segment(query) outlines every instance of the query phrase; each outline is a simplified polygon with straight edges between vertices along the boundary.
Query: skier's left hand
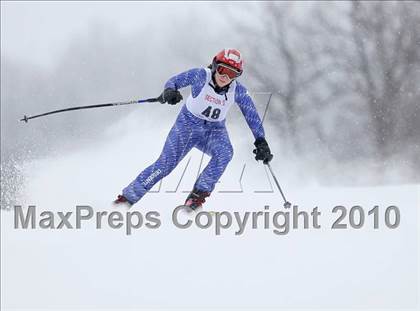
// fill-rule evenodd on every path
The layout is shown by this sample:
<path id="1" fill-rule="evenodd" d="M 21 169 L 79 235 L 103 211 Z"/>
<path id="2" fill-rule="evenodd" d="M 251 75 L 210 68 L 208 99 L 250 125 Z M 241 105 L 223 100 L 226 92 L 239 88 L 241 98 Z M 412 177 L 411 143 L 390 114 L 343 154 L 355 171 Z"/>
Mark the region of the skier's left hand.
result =
<path id="1" fill-rule="evenodd" d="M 267 164 L 272 160 L 273 156 L 271 153 L 270 149 L 267 142 L 264 138 L 257 138 L 254 143 L 256 149 L 252 150 L 255 155 L 255 158 L 258 162 L 258 160 L 262 160 L 264 164 Z"/>

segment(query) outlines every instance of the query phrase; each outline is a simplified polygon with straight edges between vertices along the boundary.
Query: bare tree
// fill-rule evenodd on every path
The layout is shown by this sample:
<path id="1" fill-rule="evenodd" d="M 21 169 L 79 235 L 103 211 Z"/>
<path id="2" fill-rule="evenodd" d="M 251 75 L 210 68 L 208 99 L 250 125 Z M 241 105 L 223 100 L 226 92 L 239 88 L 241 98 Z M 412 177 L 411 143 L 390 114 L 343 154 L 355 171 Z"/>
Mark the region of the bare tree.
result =
<path id="1" fill-rule="evenodd" d="M 256 82 L 256 86 L 265 91 L 272 91 L 275 95 L 272 101 L 279 101 L 279 105 L 273 105 L 274 120 L 278 123 L 279 132 L 283 137 L 286 132 L 295 155 L 302 154 L 310 146 L 320 151 L 328 145 L 322 112 L 328 108 L 334 98 L 348 90 L 334 79 L 334 72 L 337 68 L 346 66 L 324 52 L 325 45 L 321 44 L 325 38 L 319 37 L 319 33 L 313 29 L 312 20 L 319 23 L 323 15 L 313 18 L 308 24 L 306 17 L 297 18 L 303 14 L 307 16 L 313 10 L 309 7 L 302 13 L 302 8 L 293 3 L 280 3 L 272 2 L 259 5 L 255 11 L 259 13 L 254 16 L 260 23 L 259 27 L 255 27 L 255 25 L 238 21 L 238 28 L 242 33 L 246 33 L 246 38 L 252 58 L 247 64 L 247 70 Z M 326 93 L 326 88 L 331 89 L 330 93 Z"/>
<path id="2" fill-rule="evenodd" d="M 238 28 L 240 32 L 248 34 L 246 38 L 252 59 L 247 62 L 247 70 L 260 88 L 264 91 L 270 91 L 274 93 L 273 101 L 280 100 L 280 105 L 273 105 L 272 113 L 275 115 L 274 119 L 279 122 L 278 127 L 282 136 L 287 133 L 294 153 L 301 153 L 301 142 L 299 138 L 299 118 L 301 114 L 298 98 L 304 91 L 306 87 L 322 76 L 322 72 L 311 71 L 313 67 L 308 66 L 304 58 L 301 37 L 296 31 L 298 30 L 292 18 L 293 4 L 272 2 L 259 5 L 256 9 L 258 15 L 253 17 L 262 22 L 259 28 L 238 21 Z M 274 107 L 281 107 L 276 109 Z"/>
<path id="3" fill-rule="evenodd" d="M 417 84 L 420 79 L 420 3 L 415 1 L 395 2 L 367 2 L 355 1 L 342 3 L 317 3 L 306 7 L 306 13 L 302 18 L 302 6 L 296 11 L 296 5 L 288 3 L 265 3 L 258 6 L 253 14 L 260 24 L 237 22 L 239 27 L 255 58 L 248 62 L 248 68 L 258 87 L 276 92 L 282 108 L 273 111 L 276 118 L 273 122 L 284 121 L 278 127 L 283 135 L 287 130 L 296 154 L 308 152 L 307 146 L 318 149 L 323 157 L 327 154 L 338 162 L 372 159 L 384 166 L 387 160 L 397 156 L 412 162 L 418 168 L 420 162 L 415 155 L 420 149 L 420 89 Z"/>
<path id="4" fill-rule="evenodd" d="M 384 159 L 397 150 L 392 146 L 400 146 L 400 143 L 395 144 L 397 136 L 397 123 L 404 120 L 399 120 L 399 110 L 404 109 L 407 104 L 406 93 L 416 93 L 416 98 L 420 95 L 418 86 L 412 85 L 412 81 L 419 80 L 420 59 L 419 55 L 420 45 L 419 39 L 420 27 L 420 4 L 416 2 L 389 2 L 385 3 L 377 2 L 367 3 L 353 2 L 350 14 L 353 28 L 352 33 L 355 46 L 358 74 L 355 80 L 356 89 L 366 103 L 371 119 L 371 125 L 374 132 L 376 148 L 379 156 Z"/>

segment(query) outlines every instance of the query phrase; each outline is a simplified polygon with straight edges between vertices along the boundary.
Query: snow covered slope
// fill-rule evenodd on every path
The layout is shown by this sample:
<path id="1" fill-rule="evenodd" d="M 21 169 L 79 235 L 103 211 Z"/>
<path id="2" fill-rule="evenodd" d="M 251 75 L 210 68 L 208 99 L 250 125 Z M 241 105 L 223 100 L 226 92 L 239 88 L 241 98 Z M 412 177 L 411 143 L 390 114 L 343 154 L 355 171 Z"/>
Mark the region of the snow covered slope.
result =
<path id="1" fill-rule="evenodd" d="M 235 148 L 235 156 L 219 185 L 206 204 L 204 209 L 219 212 L 239 213 L 265 211 L 263 206 L 268 206 L 268 228 L 264 228 L 263 218 L 259 218 L 254 230 L 249 222 L 242 235 L 234 235 L 239 229 L 234 220 L 230 228 L 216 235 L 214 224 L 205 230 L 193 225 L 187 229 L 176 228 L 171 218 L 174 207 L 182 202 L 193 183 L 198 170 L 201 155 L 197 150 L 188 155 L 175 171 L 131 210 L 140 212 L 157 211 L 161 222 L 160 228 L 152 229 L 143 226 L 127 235 L 124 228 L 112 229 L 104 221 L 102 230 L 95 229 L 94 221 L 87 223 L 80 229 L 14 229 L 14 212 L 1 211 L 1 268 L 3 307 L 7 308 L 125 308 L 156 307 L 201 308 L 233 307 L 259 309 L 264 307 L 283 308 L 415 308 L 418 303 L 418 229 L 419 185 L 355 188 L 323 187 L 294 181 L 293 172 L 279 160 L 273 160 L 273 166 L 288 197 L 302 211 L 312 212 L 316 206 L 321 213 L 317 230 L 310 220 L 309 229 L 304 229 L 302 217 L 298 221 L 298 228 L 281 235 L 275 233 L 274 214 L 283 210 L 280 193 L 272 188 L 262 165 L 255 162 L 249 149 L 251 144 L 238 129 L 232 128 L 231 139 Z M 23 206 L 36 205 L 37 211 L 75 212 L 77 205 L 90 205 L 95 212 L 111 212 L 116 210 L 109 204 L 125 185 L 158 156 L 171 124 L 157 124 L 154 114 L 146 120 L 134 113 L 105 133 L 107 139 L 90 147 L 26 164 L 26 196 L 17 202 Z M 365 214 L 365 225 L 359 229 L 330 229 L 338 215 L 331 211 L 335 205 L 343 205 L 349 210 L 354 205 L 362 206 Z M 389 229 L 384 222 L 385 209 L 391 205 L 398 206 L 401 216 L 399 227 Z M 375 205 L 379 205 L 379 228 L 374 230 L 374 217 L 368 213 Z M 184 178 L 178 182 L 189 159 L 190 163 Z M 244 163 L 245 169 L 242 179 L 243 193 L 239 182 Z M 349 215 L 342 222 L 349 224 Z"/>

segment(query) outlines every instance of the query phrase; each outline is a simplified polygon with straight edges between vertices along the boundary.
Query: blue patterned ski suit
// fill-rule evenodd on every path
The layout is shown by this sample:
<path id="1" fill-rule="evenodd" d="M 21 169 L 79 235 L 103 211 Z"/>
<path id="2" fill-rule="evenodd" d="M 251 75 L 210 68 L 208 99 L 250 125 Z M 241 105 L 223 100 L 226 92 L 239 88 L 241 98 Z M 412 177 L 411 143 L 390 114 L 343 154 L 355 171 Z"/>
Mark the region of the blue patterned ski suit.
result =
<path id="1" fill-rule="evenodd" d="M 214 122 L 204 120 L 196 116 L 184 105 L 167 137 L 164 147 L 157 161 L 141 172 L 123 191 L 123 195 L 129 202 L 133 204 L 139 200 L 158 182 L 173 171 L 176 166 L 193 147 L 197 148 L 211 157 L 209 162 L 196 181 L 194 188 L 206 192 L 211 192 L 233 156 L 233 149 L 225 125 L 225 120 Z M 236 84 L 234 99 L 242 112 L 255 138 L 264 137 L 264 132 L 262 123 L 255 108 L 254 104 L 245 87 L 235 80 Z M 192 99 L 197 98 L 208 80 L 208 69 L 202 68 L 195 68 L 170 78 L 165 85 L 165 88 L 179 89 L 190 85 Z"/>

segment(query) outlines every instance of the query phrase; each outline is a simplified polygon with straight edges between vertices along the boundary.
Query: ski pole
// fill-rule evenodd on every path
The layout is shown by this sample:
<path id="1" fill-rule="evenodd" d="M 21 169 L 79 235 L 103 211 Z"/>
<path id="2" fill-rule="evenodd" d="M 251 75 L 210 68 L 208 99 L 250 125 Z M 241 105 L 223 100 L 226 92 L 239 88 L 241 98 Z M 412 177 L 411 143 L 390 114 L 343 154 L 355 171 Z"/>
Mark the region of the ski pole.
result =
<path id="1" fill-rule="evenodd" d="M 291 207 L 291 203 L 287 201 L 286 197 L 285 196 L 277 179 L 272 169 L 270 164 L 268 163 L 266 163 L 273 178 L 278 189 L 279 190 L 284 201 L 284 208 L 286 208 L 286 209 Z"/>
<path id="2" fill-rule="evenodd" d="M 123 102 L 116 102 L 112 103 L 100 104 L 84 106 L 73 107 L 57 110 L 52 111 L 28 117 L 28 116 L 24 115 L 24 117 L 19 121 L 25 121 L 27 124 L 28 120 L 44 116 L 63 112 L 76 110 L 87 109 L 105 107 L 117 106 L 135 104 L 147 102 L 158 102 L 161 100 L 160 96 L 156 98 L 142 99 Z"/>

